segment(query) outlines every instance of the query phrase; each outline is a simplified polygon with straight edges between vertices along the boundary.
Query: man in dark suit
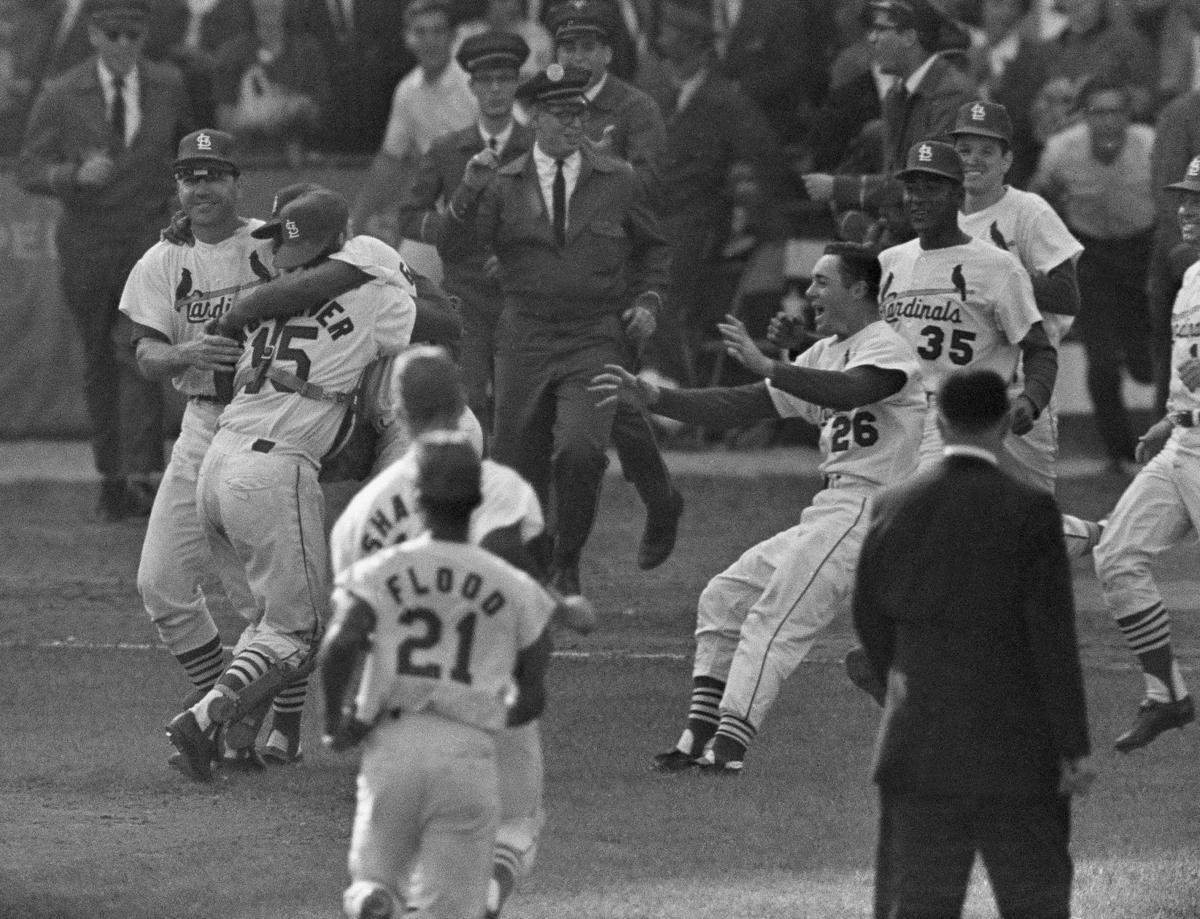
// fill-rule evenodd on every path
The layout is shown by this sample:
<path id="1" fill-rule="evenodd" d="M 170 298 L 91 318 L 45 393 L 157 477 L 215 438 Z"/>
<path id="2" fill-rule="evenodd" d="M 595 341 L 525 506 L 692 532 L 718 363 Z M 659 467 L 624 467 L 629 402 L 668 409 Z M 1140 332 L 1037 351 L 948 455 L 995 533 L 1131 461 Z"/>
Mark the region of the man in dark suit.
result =
<path id="1" fill-rule="evenodd" d="M 875 919 L 960 916 L 975 852 L 982 855 L 1002 917 L 1069 918 L 1070 910 L 1069 795 L 1084 792 L 1094 775 L 1083 766 L 1089 743 L 1071 583 L 1058 509 L 1052 496 L 1011 479 L 997 468 L 997 455 L 1010 424 L 1005 382 L 991 370 L 964 370 L 948 376 L 938 395 L 938 422 L 946 443 L 944 460 L 914 480 L 878 495 L 858 566 L 852 615 L 873 676 L 886 684 L 886 703 L 874 757 L 874 779 L 880 786 L 881 812 L 876 874 Z"/>
<path id="2" fill-rule="evenodd" d="M 629 164 L 591 151 L 583 145 L 588 73 L 554 64 L 522 86 L 517 96 L 529 106 L 536 144 L 529 153 L 498 169 L 496 152 L 485 150 L 473 157 L 451 199 L 440 251 L 451 260 L 466 246 L 490 245 L 500 261 L 505 307 L 497 332 L 494 459 L 515 469 L 534 486 L 551 520 L 553 585 L 564 595 L 580 595 L 579 560 L 594 521 L 614 412 L 613 407 L 598 408 L 587 386 L 607 362 L 630 366 L 636 345 L 651 335 L 668 281 L 670 252 Z"/>
<path id="3" fill-rule="evenodd" d="M 88 0 L 89 36 L 96 54 L 46 85 L 34 103 L 18 163 L 18 179 L 27 191 L 58 197 L 64 209 L 56 233 L 64 295 L 84 343 L 85 396 L 92 425 L 92 443 L 97 469 L 103 477 L 100 514 L 111 521 L 131 513 L 148 513 L 163 462 L 162 404 L 160 387 L 139 375 L 128 335 L 119 331 L 118 305 L 127 273 L 143 252 L 156 242 L 167 221 L 175 190 L 171 167 L 178 140 L 191 129 L 191 115 L 180 72 L 173 67 L 148 61 L 141 56 L 147 33 L 146 0 Z"/>
<path id="4" fill-rule="evenodd" d="M 469 160 L 484 149 L 495 151 L 502 166 L 527 153 L 533 144 L 533 132 L 513 119 L 513 107 L 521 68 L 531 51 L 523 38 L 512 33 L 488 32 L 465 39 L 455 58 L 469 76 L 469 85 L 480 106 L 479 122 L 438 138 L 422 158 L 414 181 L 400 205 L 400 232 L 403 237 L 437 246 L 448 218 L 438 207 L 460 184 Z M 504 304 L 498 281 L 488 275 L 486 264 L 491 254 L 487 247 L 479 245 L 444 260 L 444 289 L 461 300 L 463 329 L 460 358 L 468 405 L 488 435 L 492 429 L 492 385 L 496 327 Z"/>

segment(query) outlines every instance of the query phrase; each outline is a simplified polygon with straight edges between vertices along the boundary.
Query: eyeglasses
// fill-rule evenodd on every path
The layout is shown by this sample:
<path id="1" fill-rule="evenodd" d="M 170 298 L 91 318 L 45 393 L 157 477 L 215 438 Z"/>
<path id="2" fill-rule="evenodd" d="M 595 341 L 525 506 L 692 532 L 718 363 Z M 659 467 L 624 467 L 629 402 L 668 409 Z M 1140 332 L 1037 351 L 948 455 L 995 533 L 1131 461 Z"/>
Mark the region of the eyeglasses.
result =
<path id="1" fill-rule="evenodd" d="M 577 123 L 584 124 L 588 118 L 588 113 L 586 109 L 547 109 L 546 112 L 555 118 L 564 127 Z"/>
<path id="2" fill-rule="evenodd" d="M 107 40 L 114 43 L 123 37 L 128 41 L 132 43 L 138 42 L 144 37 L 145 33 L 143 30 L 135 29 L 102 29 L 103 33 Z"/>

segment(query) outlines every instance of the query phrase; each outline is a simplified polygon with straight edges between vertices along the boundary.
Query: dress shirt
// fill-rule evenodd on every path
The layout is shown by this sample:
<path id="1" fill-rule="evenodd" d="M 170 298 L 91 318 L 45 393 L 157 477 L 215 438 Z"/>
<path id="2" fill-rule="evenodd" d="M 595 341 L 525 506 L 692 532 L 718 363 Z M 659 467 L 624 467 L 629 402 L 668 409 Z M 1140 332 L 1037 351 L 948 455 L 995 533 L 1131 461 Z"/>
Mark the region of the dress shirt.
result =
<path id="1" fill-rule="evenodd" d="M 514 126 L 514 122 L 510 120 L 507 126 L 500 132 L 493 135 L 488 133 L 481 123 L 479 125 L 479 132 L 485 147 L 492 147 L 498 155 L 502 154 L 513 133 Z M 495 145 L 493 148 L 490 142 L 494 139 Z"/>
<path id="2" fill-rule="evenodd" d="M 533 155 L 543 199 L 548 213 L 553 221 L 553 184 L 557 171 L 557 160 L 544 153 L 536 143 L 533 149 Z M 569 227 L 569 203 L 580 174 L 582 161 L 581 154 L 577 151 L 564 159 L 563 172 L 566 190 L 567 214 L 563 225 Z"/>
<path id="3" fill-rule="evenodd" d="M 707 68 L 703 68 L 692 76 L 684 80 L 680 85 L 679 91 L 675 105 L 675 112 L 682 112 L 687 106 L 701 85 L 707 77 L 709 72 Z"/>
<path id="4" fill-rule="evenodd" d="M 135 65 L 123 79 L 122 93 L 125 109 L 125 146 L 129 147 L 136 135 L 141 122 L 140 85 L 137 67 Z M 106 114 L 111 111 L 115 94 L 114 76 L 101 60 L 97 59 L 99 76 L 106 109 Z"/>
<path id="5" fill-rule="evenodd" d="M 914 94 L 926 74 L 935 61 L 938 59 L 939 55 L 935 54 L 929 57 L 911 74 L 905 79 L 905 86 L 910 97 Z"/>
<path id="6" fill-rule="evenodd" d="M 589 102 L 594 102 L 597 97 L 606 85 L 608 77 L 607 71 L 596 84 L 589 89 L 585 90 L 584 95 Z"/>
<path id="7" fill-rule="evenodd" d="M 985 449 L 962 444 L 956 444 L 943 446 L 943 457 L 948 458 L 959 456 L 971 457 L 985 461 L 994 466 L 998 466 L 998 459 L 995 454 Z"/>

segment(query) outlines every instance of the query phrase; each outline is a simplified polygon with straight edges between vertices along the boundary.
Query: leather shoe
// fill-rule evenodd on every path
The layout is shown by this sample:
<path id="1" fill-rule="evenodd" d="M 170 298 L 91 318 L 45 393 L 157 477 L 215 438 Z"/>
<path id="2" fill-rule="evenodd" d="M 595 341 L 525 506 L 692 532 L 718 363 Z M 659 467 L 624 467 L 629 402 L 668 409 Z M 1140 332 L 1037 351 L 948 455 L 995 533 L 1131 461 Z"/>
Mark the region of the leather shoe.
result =
<path id="1" fill-rule="evenodd" d="M 166 728 L 167 737 L 183 757 L 180 762 L 171 764 L 176 766 L 187 775 L 197 781 L 207 782 L 212 780 L 212 762 L 221 758 L 214 737 L 199 728 L 195 715 L 189 710 L 185 710 L 170 721 Z"/>
<path id="2" fill-rule="evenodd" d="M 1172 728 L 1181 728 L 1195 719 L 1194 703 L 1190 696 L 1186 696 L 1181 699 L 1169 702 L 1161 702 L 1148 699 L 1143 700 L 1139 707 L 1138 713 L 1131 728 L 1116 739 L 1114 746 L 1117 751 L 1125 753 L 1148 745 L 1163 732 Z"/>
<path id="3" fill-rule="evenodd" d="M 672 773 L 688 770 L 699 765 L 700 759 L 677 748 L 674 748 L 666 752 L 655 755 L 651 767 L 655 772 Z"/>
<path id="4" fill-rule="evenodd" d="M 854 685 L 871 696 L 880 707 L 884 706 L 886 695 L 886 688 L 879 680 L 876 675 L 864 648 L 860 646 L 851 649 L 847 654 L 844 660 L 844 665 L 847 676 Z"/>
<path id="5" fill-rule="evenodd" d="M 683 508 L 683 498 L 679 491 L 674 490 L 664 508 L 649 510 L 638 551 L 638 567 L 643 570 L 650 570 L 665 562 L 672 552 L 676 542 L 679 521 Z"/>

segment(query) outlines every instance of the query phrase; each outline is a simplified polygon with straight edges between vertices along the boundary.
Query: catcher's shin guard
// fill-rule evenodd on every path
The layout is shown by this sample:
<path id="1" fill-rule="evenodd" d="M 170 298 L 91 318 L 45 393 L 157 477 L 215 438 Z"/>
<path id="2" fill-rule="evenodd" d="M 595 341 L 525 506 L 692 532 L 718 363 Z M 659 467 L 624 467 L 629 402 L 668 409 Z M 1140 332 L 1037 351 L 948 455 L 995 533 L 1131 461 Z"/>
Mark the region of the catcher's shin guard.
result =
<path id="1" fill-rule="evenodd" d="M 225 725 L 225 743 L 232 750 L 241 750 L 252 746 L 277 694 L 296 680 L 311 673 L 315 666 L 316 656 L 314 647 L 299 664 L 275 661 L 262 676 L 237 691 L 218 685 L 221 695 L 209 704 L 208 714 L 212 721 Z"/>

